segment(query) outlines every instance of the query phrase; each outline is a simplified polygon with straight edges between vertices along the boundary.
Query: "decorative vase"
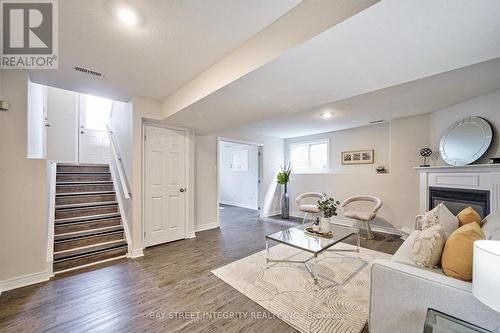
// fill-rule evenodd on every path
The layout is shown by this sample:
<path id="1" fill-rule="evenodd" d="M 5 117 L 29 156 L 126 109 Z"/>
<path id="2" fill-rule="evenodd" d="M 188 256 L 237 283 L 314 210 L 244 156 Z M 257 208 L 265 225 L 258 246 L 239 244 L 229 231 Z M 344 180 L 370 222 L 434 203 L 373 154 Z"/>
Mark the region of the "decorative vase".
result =
<path id="1" fill-rule="evenodd" d="M 282 198 L 282 219 L 289 219 L 289 197 L 287 191 L 287 185 L 285 182 L 284 187 L 284 192 Z"/>
<path id="2" fill-rule="evenodd" d="M 330 219 L 328 218 L 322 217 L 320 220 L 320 232 L 322 233 L 326 233 L 330 232 Z"/>

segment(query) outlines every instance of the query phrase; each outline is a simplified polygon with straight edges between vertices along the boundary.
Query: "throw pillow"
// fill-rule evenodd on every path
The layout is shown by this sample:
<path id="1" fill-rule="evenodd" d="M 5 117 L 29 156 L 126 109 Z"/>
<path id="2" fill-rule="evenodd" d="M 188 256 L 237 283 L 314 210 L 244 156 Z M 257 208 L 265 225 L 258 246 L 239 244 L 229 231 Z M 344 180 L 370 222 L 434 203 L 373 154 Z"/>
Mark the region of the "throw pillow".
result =
<path id="1" fill-rule="evenodd" d="M 413 259 L 412 250 L 415 241 L 421 233 L 422 231 L 418 230 L 414 230 L 408 237 L 398 249 L 391 258 L 392 261 L 406 264 L 410 265 L 415 266 L 415 263 Z"/>
<path id="2" fill-rule="evenodd" d="M 473 222 L 477 222 L 475 223 L 481 224 L 481 218 L 479 214 L 476 210 L 469 206 L 461 211 L 457 216 L 457 217 L 459 221 L 459 225 L 460 227 L 464 225 Z"/>
<path id="3" fill-rule="evenodd" d="M 485 235 L 485 239 L 490 240 L 500 240 L 500 210 L 498 210 L 494 212 L 485 217 L 482 222 L 482 229 Z"/>
<path id="4" fill-rule="evenodd" d="M 428 212 L 424 214 L 422 221 L 422 229 L 424 230 L 433 226 L 437 224 L 441 224 L 445 233 L 447 237 L 458 228 L 458 220 L 456 216 L 448 210 L 448 209 L 443 203 L 439 203 L 435 208 Z"/>
<path id="5" fill-rule="evenodd" d="M 430 267 L 438 265 L 441 261 L 442 252 L 446 242 L 446 237 L 443 228 L 440 224 L 436 225 L 426 229 L 420 233 L 413 244 L 412 253 L 414 262 L 417 266 Z"/>
<path id="6" fill-rule="evenodd" d="M 445 275 L 466 281 L 472 281 L 473 248 L 473 242 L 476 240 L 480 240 L 486 238 L 481 228 L 478 223 L 473 222 L 465 225 L 459 228 L 449 236 L 444 248 L 441 263 Z"/>

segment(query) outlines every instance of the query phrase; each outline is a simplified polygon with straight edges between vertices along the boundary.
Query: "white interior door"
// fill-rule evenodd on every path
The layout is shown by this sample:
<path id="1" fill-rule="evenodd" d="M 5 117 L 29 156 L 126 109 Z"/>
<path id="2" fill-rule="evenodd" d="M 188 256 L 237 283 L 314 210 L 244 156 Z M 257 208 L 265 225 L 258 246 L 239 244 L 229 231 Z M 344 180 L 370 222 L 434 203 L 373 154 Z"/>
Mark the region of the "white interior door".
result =
<path id="1" fill-rule="evenodd" d="M 186 173 L 185 169 L 186 157 L 186 133 L 182 131 L 146 126 L 145 184 L 145 246 L 150 246 L 186 238 Z"/>
<path id="2" fill-rule="evenodd" d="M 46 94 L 46 114 L 45 125 L 47 130 L 46 134 L 47 158 L 53 160 L 60 162 L 73 163 L 77 163 L 77 135 L 76 135 L 78 120 L 77 112 L 78 108 L 78 94 L 74 92 L 66 90 L 49 87 Z"/>
<path id="3" fill-rule="evenodd" d="M 105 164 L 109 163 L 110 157 L 110 147 L 109 138 L 106 127 L 109 122 L 111 107 L 111 101 L 106 99 L 80 94 L 80 117 L 79 140 L 79 163 L 86 164 Z"/>

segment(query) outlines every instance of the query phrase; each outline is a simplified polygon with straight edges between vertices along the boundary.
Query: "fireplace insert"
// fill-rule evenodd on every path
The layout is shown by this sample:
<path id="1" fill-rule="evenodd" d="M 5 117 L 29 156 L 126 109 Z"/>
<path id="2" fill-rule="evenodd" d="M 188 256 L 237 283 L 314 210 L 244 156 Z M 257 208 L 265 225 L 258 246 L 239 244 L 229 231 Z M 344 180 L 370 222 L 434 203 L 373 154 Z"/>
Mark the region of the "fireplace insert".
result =
<path id="1" fill-rule="evenodd" d="M 490 191 L 482 190 L 460 189 L 436 187 L 429 187 L 429 205 L 430 209 L 436 207 L 439 203 L 443 203 L 452 213 L 456 215 L 463 209 L 469 206 L 475 209 L 480 215 L 482 219 L 490 213 Z"/>

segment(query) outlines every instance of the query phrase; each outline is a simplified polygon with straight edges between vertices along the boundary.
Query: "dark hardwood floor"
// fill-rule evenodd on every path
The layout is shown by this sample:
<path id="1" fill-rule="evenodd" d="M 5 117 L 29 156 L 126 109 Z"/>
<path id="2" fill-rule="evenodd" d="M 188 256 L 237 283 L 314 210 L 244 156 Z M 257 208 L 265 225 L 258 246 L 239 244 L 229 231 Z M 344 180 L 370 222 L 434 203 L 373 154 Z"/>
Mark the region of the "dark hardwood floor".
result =
<path id="1" fill-rule="evenodd" d="M 5 292 L 0 297 L 0 332 L 219 332 L 295 332 L 292 328 L 240 293 L 210 273 L 210 271 L 264 249 L 265 245 L 264 235 L 298 224 L 293 221 L 284 221 L 277 218 L 258 219 L 253 211 L 239 208 L 225 207 L 221 212 L 221 228 L 197 233 L 197 238 L 170 243 L 146 249 L 144 258 L 132 260 L 122 260 L 60 275 L 50 281 Z M 399 237 L 376 233 L 376 240 L 362 242 L 361 246 L 392 254 L 401 245 Z"/>

